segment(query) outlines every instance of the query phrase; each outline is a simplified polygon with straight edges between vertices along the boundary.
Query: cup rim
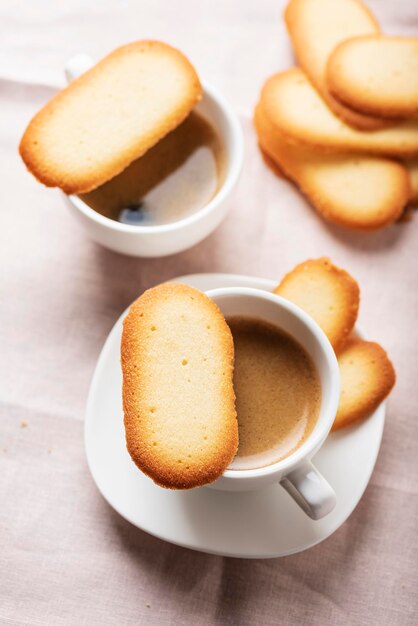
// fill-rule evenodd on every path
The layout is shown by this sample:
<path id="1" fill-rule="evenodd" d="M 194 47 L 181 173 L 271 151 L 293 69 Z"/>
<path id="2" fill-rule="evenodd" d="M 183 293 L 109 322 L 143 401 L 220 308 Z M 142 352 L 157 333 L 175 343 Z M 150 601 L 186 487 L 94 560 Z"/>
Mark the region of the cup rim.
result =
<path id="1" fill-rule="evenodd" d="M 211 98 L 226 119 L 231 137 L 231 148 L 228 160 L 225 178 L 220 188 L 208 203 L 190 215 L 170 223 L 165 224 L 144 226 L 125 224 L 116 221 L 102 215 L 89 206 L 74 194 L 70 195 L 64 194 L 72 204 L 87 218 L 112 231 L 144 235 L 156 235 L 172 233 L 191 226 L 204 218 L 218 207 L 229 194 L 236 184 L 242 169 L 244 154 L 244 147 L 243 132 L 237 116 L 231 106 L 217 88 L 205 81 L 201 81 L 203 93 Z"/>
<path id="2" fill-rule="evenodd" d="M 217 303 L 217 298 L 224 296 L 246 296 L 258 299 L 268 300 L 298 318 L 308 329 L 316 340 L 325 357 L 329 370 L 328 374 L 331 378 L 330 392 L 326 400 L 325 407 L 321 407 L 321 414 L 325 414 L 319 429 L 315 429 L 302 446 L 283 459 L 264 467 L 251 469 L 236 470 L 227 468 L 221 477 L 236 480 L 261 477 L 276 474 L 284 475 L 302 462 L 308 461 L 325 440 L 330 431 L 338 408 L 340 393 L 339 367 L 335 353 L 325 333 L 315 321 L 302 309 L 292 302 L 276 294 L 259 289 L 247 287 L 225 287 L 206 291 L 207 295 Z"/>

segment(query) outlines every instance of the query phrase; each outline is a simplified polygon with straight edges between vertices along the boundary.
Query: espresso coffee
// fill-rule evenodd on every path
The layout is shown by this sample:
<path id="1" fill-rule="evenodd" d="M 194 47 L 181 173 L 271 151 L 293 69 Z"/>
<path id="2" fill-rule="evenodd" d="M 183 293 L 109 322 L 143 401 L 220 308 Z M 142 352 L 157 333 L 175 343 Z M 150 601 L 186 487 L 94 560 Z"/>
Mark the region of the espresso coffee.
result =
<path id="1" fill-rule="evenodd" d="M 274 326 L 263 321 L 251 318 L 235 317 L 227 319 L 233 335 L 235 351 L 234 383 L 239 432 L 239 445 L 237 455 L 229 468 L 236 470 L 259 468 L 270 465 L 288 456 L 304 443 L 313 430 L 319 415 L 321 400 L 321 389 L 319 376 L 309 355 L 301 345 L 286 333 Z"/>
<path id="2" fill-rule="evenodd" d="M 135 161 L 120 174 L 96 189 L 80 196 L 83 201 L 96 211 L 113 220 L 132 225 L 159 225 L 176 221 L 204 207 L 216 194 L 223 182 L 225 166 L 225 154 L 221 141 L 213 128 L 206 119 L 193 111 L 183 123 L 160 141 L 144 155 Z"/>

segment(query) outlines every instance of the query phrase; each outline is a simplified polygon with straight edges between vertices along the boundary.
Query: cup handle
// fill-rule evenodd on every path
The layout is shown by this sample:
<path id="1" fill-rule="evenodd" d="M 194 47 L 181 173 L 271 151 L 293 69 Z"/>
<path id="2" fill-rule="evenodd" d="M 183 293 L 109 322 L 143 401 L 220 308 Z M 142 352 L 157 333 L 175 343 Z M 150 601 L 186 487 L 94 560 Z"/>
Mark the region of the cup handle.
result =
<path id="1" fill-rule="evenodd" d="M 312 464 L 308 461 L 296 469 L 285 476 L 280 482 L 281 485 L 289 494 L 305 513 L 313 520 L 318 520 L 322 518 L 332 511 L 336 504 L 336 496 L 333 489 L 325 479 Z"/>
<path id="2" fill-rule="evenodd" d="M 80 53 L 70 58 L 66 63 L 64 68 L 65 72 L 65 76 L 68 83 L 77 78 L 82 74 L 91 68 L 94 64 L 93 60 L 88 54 Z"/>

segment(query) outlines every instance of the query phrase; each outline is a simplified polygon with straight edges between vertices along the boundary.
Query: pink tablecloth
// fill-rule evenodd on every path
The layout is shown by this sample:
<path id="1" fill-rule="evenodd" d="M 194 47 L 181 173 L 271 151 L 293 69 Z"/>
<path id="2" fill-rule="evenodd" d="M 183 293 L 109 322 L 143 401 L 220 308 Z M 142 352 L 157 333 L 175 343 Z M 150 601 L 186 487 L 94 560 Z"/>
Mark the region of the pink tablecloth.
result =
<path id="1" fill-rule="evenodd" d="M 374 234 L 353 234 L 329 226 L 319 219 L 294 188 L 267 169 L 258 152 L 250 117 L 263 78 L 292 60 L 281 17 L 283 2 L 242 0 L 86 2 L 79 1 L 19 3 L 5 0 L 1 3 L 0 74 L 1 259 L 0 364 L 1 439 L 0 446 L 0 624 L 202 624 L 321 624 L 412 624 L 417 622 L 417 393 L 416 370 L 418 292 L 417 283 L 418 218 Z M 199 554 L 164 543 L 141 532 L 120 518 L 98 494 L 86 466 L 83 447 L 83 414 L 89 382 L 103 341 L 119 314 L 145 288 L 180 274 L 199 272 L 233 272 L 277 278 L 302 259 L 326 254 L 358 278 L 362 289 L 360 322 L 368 334 L 385 345 L 398 371 L 398 383 L 390 399 L 382 448 L 370 485 L 355 512 L 332 537 L 304 554 L 268 561 L 244 561 Z M 59 193 L 43 188 L 26 173 L 15 148 L 29 116 L 52 94 L 51 86 L 62 82 L 61 66 L 68 56 L 82 50 L 99 57 L 123 42 L 144 37 L 162 38 L 185 50 L 205 78 L 217 85 L 240 113 L 245 132 L 246 165 L 227 220 L 209 239 L 186 253 L 160 260 L 137 260 L 113 254 L 89 242 L 63 206 Z M 417 35 L 418 9 L 415 1 L 375 0 L 370 3 L 387 31 Z"/>

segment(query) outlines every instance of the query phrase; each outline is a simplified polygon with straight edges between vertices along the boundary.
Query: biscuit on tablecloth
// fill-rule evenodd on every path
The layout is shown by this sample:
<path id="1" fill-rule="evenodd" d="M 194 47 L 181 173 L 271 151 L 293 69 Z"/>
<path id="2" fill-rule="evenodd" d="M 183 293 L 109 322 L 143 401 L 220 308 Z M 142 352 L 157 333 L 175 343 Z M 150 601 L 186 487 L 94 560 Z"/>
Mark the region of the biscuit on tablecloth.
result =
<path id="1" fill-rule="evenodd" d="M 234 347 L 231 332 L 217 305 L 200 291 L 182 284 L 167 283 L 148 290 L 132 305 L 124 321 L 121 345 L 121 357 L 123 377 L 123 401 L 127 448 L 135 464 L 160 486 L 176 489 L 187 489 L 213 482 L 223 473 L 236 454 L 238 443 L 238 431 L 233 384 Z"/>
<path id="2" fill-rule="evenodd" d="M 27 167 L 40 182 L 51 187 L 59 187 L 68 194 L 88 192 L 120 173 L 131 163 L 142 155 L 184 120 L 201 96 L 201 86 L 194 68 L 182 53 L 166 44 L 155 41 L 139 41 L 118 48 L 56 95 L 30 122 L 20 143 L 20 154 Z"/>

